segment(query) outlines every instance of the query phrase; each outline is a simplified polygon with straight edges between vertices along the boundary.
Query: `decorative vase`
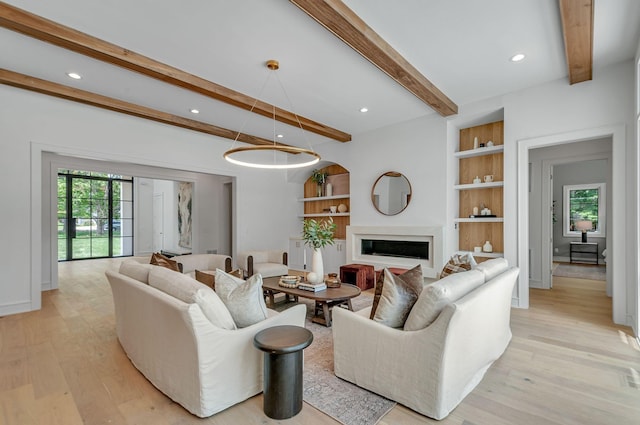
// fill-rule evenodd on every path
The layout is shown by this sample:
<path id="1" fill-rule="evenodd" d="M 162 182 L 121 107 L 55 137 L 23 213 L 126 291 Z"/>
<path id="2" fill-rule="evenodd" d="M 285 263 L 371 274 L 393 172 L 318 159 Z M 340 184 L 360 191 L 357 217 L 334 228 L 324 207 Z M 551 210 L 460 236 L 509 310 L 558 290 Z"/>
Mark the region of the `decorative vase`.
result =
<path id="1" fill-rule="evenodd" d="M 322 197 L 323 195 L 323 186 L 320 184 L 318 184 L 317 187 L 317 197 Z"/>
<path id="2" fill-rule="evenodd" d="M 325 196 L 329 197 L 333 195 L 332 192 L 332 185 L 331 183 L 327 183 L 325 189 Z"/>
<path id="3" fill-rule="evenodd" d="M 493 248 L 490 242 L 490 241 L 487 240 L 483 246 L 483 251 L 489 253 L 493 251 Z"/>
<path id="4" fill-rule="evenodd" d="M 311 283 L 322 283 L 324 280 L 323 262 L 321 250 L 319 249 L 314 249 L 313 251 L 311 268 L 312 272 L 316 275 L 314 281 L 311 281 Z"/>

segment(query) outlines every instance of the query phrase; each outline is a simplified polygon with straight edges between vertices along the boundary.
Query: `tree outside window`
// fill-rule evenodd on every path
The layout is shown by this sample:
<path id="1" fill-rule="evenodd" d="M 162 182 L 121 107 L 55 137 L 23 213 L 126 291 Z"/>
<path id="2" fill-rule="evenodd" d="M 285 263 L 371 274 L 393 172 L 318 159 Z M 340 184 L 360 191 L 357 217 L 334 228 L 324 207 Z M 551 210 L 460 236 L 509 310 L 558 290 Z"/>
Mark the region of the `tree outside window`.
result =
<path id="1" fill-rule="evenodd" d="M 593 183 L 595 184 L 571 185 L 567 185 L 563 186 L 563 198 L 564 202 L 563 221 L 563 236 L 568 237 L 579 237 L 581 232 L 574 227 L 577 221 L 588 220 L 592 222 L 593 226 L 592 230 L 588 231 L 590 237 L 605 237 L 605 211 L 606 207 L 605 188 L 605 183 Z"/>

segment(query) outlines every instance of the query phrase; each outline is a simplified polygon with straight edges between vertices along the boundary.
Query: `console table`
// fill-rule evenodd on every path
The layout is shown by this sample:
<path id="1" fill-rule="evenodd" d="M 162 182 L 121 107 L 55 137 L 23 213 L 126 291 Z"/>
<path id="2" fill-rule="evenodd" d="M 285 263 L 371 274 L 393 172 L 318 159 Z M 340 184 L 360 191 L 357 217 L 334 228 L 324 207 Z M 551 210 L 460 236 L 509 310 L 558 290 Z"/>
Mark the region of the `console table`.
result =
<path id="1" fill-rule="evenodd" d="M 597 242 L 570 242 L 570 263 L 580 262 L 587 263 L 592 263 L 599 264 L 599 250 Z"/>

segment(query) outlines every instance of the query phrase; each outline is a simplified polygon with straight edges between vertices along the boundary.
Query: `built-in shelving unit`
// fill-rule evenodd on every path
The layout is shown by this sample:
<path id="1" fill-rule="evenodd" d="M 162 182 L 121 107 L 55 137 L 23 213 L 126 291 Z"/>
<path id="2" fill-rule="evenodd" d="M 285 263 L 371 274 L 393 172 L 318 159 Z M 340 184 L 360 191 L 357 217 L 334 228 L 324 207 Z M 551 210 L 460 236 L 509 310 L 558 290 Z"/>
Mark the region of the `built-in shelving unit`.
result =
<path id="1" fill-rule="evenodd" d="M 304 203 L 302 218 L 313 218 L 330 217 L 336 224 L 336 230 L 334 234 L 336 239 L 342 239 L 346 238 L 346 228 L 350 223 L 350 203 L 349 174 L 347 170 L 340 165 L 334 164 L 321 169 L 321 171 L 328 173 L 327 182 L 332 184 L 332 194 L 329 196 L 318 196 L 318 185 L 309 178 L 304 184 L 304 197 L 297 201 Z M 333 213 L 329 212 L 332 205 L 337 207 L 342 204 L 346 207 L 346 211 Z M 326 183 L 324 190 L 326 192 Z"/>
<path id="2" fill-rule="evenodd" d="M 458 216 L 453 219 L 458 231 L 458 248 L 460 252 L 470 252 L 481 261 L 484 259 L 502 257 L 504 249 L 503 222 L 503 201 L 503 158 L 504 154 L 503 133 L 503 120 L 487 124 L 461 129 L 459 139 L 459 150 L 453 154 L 458 162 L 458 180 L 453 188 L 458 192 Z M 477 214 L 481 214 L 483 205 L 491 210 L 491 214 L 496 217 L 477 218 L 471 217 L 474 213 L 474 207 L 478 208 Z M 493 252 L 474 252 L 474 247 L 482 247 L 488 239 L 493 247 Z M 494 144 L 489 147 L 474 147 L 474 141 L 477 137 L 478 144 L 486 144 L 489 140 Z M 494 180 L 485 183 L 484 176 L 492 175 Z M 473 183 L 476 177 L 480 179 L 482 183 Z"/>

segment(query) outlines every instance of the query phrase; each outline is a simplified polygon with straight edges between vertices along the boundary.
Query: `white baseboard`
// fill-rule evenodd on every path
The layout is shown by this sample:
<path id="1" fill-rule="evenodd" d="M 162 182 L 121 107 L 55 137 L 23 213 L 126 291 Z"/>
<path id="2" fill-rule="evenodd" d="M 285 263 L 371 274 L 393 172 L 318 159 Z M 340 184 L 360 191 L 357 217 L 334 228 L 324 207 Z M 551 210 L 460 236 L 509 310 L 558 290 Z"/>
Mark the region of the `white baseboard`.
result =
<path id="1" fill-rule="evenodd" d="M 0 308 L 0 317 L 10 315 L 27 312 L 32 311 L 31 302 L 27 301 L 18 303 L 1 305 Z"/>
<path id="2" fill-rule="evenodd" d="M 554 256 L 553 259 L 554 262 L 562 262 L 569 263 L 570 261 L 570 257 L 568 257 Z"/>
<path id="3" fill-rule="evenodd" d="M 529 288 L 543 289 L 543 283 L 542 281 L 529 279 Z"/>

